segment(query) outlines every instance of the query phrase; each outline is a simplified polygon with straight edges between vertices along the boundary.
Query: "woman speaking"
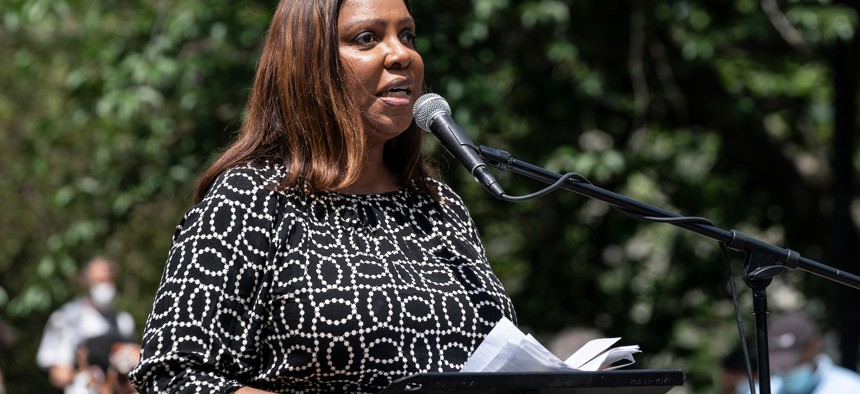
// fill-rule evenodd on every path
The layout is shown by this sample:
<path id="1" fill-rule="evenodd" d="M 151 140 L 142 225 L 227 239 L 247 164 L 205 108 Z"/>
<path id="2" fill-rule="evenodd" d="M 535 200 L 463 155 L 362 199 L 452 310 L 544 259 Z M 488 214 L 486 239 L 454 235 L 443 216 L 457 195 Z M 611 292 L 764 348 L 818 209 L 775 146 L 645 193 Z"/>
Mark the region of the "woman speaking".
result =
<path id="1" fill-rule="evenodd" d="M 421 152 L 423 134 L 413 121 L 412 106 L 423 91 L 424 63 L 415 48 L 415 23 L 404 0 L 282 0 L 276 10 L 264 46 L 239 136 L 202 176 L 194 205 L 183 217 L 173 237 L 173 242 L 143 335 L 141 361 L 130 377 L 140 392 L 252 393 L 257 392 L 379 392 L 394 380 L 419 372 L 457 371 L 501 317 L 515 319 L 512 304 L 487 261 L 478 233 L 462 201 L 448 186 L 432 178 Z"/>

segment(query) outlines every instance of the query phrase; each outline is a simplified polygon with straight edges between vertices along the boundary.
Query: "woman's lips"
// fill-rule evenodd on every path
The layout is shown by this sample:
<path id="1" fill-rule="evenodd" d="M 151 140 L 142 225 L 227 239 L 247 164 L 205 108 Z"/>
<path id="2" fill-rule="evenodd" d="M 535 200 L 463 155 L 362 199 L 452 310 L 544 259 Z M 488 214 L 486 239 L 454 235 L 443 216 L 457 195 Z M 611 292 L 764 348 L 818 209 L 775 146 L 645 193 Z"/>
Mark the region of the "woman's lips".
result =
<path id="1" fill-rule="evenodd" d="M 379 99 L 389 105 L 396 106 L 406 106 L 411 105 L 412 100 L 410 92 L 406 90 L 396 89 L 378 94 Z"/>

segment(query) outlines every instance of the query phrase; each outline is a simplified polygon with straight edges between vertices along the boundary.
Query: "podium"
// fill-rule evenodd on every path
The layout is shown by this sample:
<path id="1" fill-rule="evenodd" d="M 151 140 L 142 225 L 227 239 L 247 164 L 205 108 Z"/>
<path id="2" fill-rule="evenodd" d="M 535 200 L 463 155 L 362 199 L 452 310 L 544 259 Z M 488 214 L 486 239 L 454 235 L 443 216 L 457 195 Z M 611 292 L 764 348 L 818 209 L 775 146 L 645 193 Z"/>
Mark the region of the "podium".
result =
<path id="1" fill-rule="evenodd" d="M 684 373 L 679 369 L 651 370 L 580 371 L 523 373 L 460 373 L 456 372 L 436 373 L 423 373 L 393 381 L 381 394 L 408 394 L 464 393 L 473 394 L 482 393 L 507 394 L 662 394 L 677 386 L 684 385 Z"/>

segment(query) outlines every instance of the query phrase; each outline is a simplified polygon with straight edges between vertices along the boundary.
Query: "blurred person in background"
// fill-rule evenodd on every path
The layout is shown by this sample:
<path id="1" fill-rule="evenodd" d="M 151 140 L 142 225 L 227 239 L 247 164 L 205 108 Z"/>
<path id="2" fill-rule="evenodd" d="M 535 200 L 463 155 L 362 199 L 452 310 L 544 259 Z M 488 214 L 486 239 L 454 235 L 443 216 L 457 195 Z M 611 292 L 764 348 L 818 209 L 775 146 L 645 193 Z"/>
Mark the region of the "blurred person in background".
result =
<path id="1" fill-rule="evenodd" d="M 803 313 L 787 313 L 775 317 L 769 324 L 768 341 L 771 372 L 775 382 L 774 387 L 779 386 L 778 390 L 772 390 L 776 394 L 807 394 L 860 393 L 860 374 L 834 364 L 830 356 L 822 352 L 823 341 L 818 326 L 813 320 Z"/>
<path id="2" fill-rule="evenodd" d="M 137 393 L 129 381 L 128 374 L 139 362 L 140 346 L 136 341 L 132 341 L 116 333 L 109 333 L 91 338 L 83 342 L 78 349 L 77 369 L 84 372 L 78 374 L 83 377 L 81 384 L 75 385 L 74 392 L 92 394 L 126 394 Z M 66 388 L 67 393 L 73 390 Z"/>
<path id="3" fill-rule="evenodd" d="M 739 345 L 730 352 L 723 356 L 720 363 L 719 380 L 719 392 L 722 394 L 743 394 L 750 393 L 749 378 L 746 361 L 742 347 Z M 757 359 L 754 347 L 748 346 L 750 365 L 754 379 L 756 379 L 756 386 L 758 377 L 757 368 Z"/>
<path id="4" fill-rule="evenodd" d="M 136 342 L 117 342 L 112 345 L 109 356 L 109 362 L 104 383 L 99 394 L 131 394 L 139 392 L 133 386 L 130 381 L 129 374 L 133 368 L 137 366 L 140 356 L 140 344 Z"/>
<path id="5" fill-rule="evenodd" d="M 117 292 L 115 283 L 117 266 L 115 262 L 103 257 L 96 257 L 89 261 L 83 268 L 79 277 L 82 294 L 63 305 L 50 316 L 45 328 L 36 359 L 38 365 L 47 371 L 51 385 L 68 393 L 91 393 L 99 389 L 101 383 L 104 379 L 104 371 L 84 361 L 90 356 L 87 341 L 101 336 L 118 338 L 127 341 L 136 341 L 134 320 L 129 313 L 115 310 L 114 303 Z"/>

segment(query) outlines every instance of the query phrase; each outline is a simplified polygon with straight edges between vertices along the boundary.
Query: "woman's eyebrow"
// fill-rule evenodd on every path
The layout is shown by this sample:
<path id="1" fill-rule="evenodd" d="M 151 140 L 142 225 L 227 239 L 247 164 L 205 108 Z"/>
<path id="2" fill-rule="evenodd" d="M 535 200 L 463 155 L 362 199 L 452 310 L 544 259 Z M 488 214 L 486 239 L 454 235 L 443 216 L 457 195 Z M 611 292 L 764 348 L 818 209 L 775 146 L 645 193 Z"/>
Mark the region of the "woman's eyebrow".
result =
<path id="1" fill-rule="evenodd" d="M 384 26 L 388 23 L 385 19 L 377 18 L 370 18 L 366 19 L 362 19 L 354 21 L 346 25 L 343 29 L 347 30 L 360 25 L 367 25 Z M 408 25 L 413 26 L 416 24 L 411 16 L 409 17 L 405 17 L 396 23 L 399 26 L 404 25 Z"/>

